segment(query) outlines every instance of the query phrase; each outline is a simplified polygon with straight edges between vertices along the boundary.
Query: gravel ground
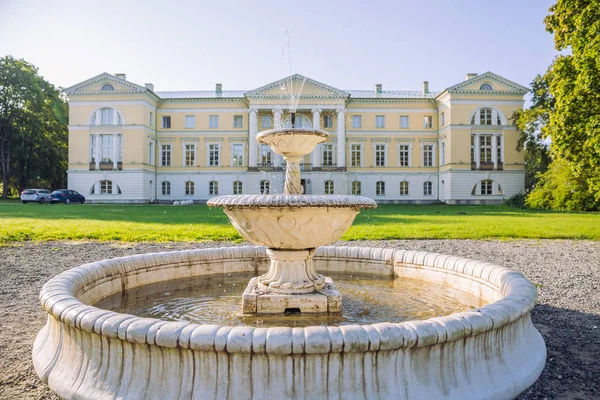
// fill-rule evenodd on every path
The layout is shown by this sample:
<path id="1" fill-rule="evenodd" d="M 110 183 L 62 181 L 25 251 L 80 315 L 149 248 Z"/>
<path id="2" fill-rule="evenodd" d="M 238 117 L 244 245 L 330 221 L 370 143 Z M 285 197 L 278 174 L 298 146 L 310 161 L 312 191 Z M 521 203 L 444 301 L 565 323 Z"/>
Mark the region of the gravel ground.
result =
<path id="1" fill-rule="evenodd" d="M 354 242 L 349 245 L 358 245 L 415 249 L 458 255 L 497 263 L 521 272 L 539 286 L 538 304 L 532 312 L 533 321 L 544 337 L 548 351 L 546 366 L 539 380 L 519 398 L 524 400 L 537 399 L 600 399 L 600 243 L 585 241 L 478 241 L 436 240 L 432 241 L 398 241 Z M 0 313 L 3 317 L 0 323 L 0 399 L 53 399 L 57 398 L 39 379 L 32 368 L 31 349 L 35 336 L 45 323 L 45 315 L 38 301 L 38 294 L 44 282 L 62 271 L 90 261 L 140 253 L 232 245 L 228 243 L 161 243 L 137 244 L 83 242 L 46 242 L 42 243 L 21 243 L 0 247 Z"/>

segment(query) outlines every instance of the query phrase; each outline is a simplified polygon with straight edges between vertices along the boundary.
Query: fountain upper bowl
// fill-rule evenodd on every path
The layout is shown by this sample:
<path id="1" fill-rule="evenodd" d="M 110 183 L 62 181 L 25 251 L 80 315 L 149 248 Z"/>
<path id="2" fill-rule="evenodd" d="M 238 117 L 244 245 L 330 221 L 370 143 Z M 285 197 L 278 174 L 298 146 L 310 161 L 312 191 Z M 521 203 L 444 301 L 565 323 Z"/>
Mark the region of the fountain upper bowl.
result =
<path id="1" fill-rule="evenodd" d="M 237 231 L 247 240 L 253 243 L 277 249 L 294 250 L 308 249 L 326 245 L 337 240 L 349 229 L 360 210 L 364 208 L 373 208 L 377 206 L 374 200 L 359 196 L 325 195 L 229 195 L 214 198 L 208 201 L 207 205 L 213 207 L 222 207 Z"/>
<path id="2" fill-rule="evenodd" d="M 315 129 L 286 128 L 282 129 L 274 129 L 261 132 L 257 135 L 256 140 L 260 143 L 269 145 L 275 153 L 286 156 L 298 157 L 312 152 L 317 144 L 327 141 L 329 135 L 326 131 Z"/>

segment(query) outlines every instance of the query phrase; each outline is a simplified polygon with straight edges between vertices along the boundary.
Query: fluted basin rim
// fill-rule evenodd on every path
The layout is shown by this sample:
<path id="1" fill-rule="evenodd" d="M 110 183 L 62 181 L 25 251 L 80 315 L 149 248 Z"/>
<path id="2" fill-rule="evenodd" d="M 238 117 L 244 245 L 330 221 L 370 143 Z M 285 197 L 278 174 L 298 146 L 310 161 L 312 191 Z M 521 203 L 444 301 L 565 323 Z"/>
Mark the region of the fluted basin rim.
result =
<path id="1" fill-rule="evenodd" d="M 361 196 L 335 195 L 300 195 L 266 194 L 264 195 L 226 195 L 213 198 L 208 201 L 207 205 L 211 207 L 238 208 L 276 208 L 299 207 L 338 208 L 359 208 L 368 209 L 377 207 L 377 203 L 373 200 L 369 198 Z"/>
<path id="2" fill-rule="evenodd" d="M 297 135 L 308 135 L 321 137 L 325 138 L 329 138 L 329 133 L 323 130 L 317 129 L 290 128 L 283 128 L 281 129 L 272 129 L 261 132 L 257 134 L 256 139 L 257 141 L 261 142 L 261 139 L 268 136 L 273 136 L 280 135 L 278 136 Z"/>

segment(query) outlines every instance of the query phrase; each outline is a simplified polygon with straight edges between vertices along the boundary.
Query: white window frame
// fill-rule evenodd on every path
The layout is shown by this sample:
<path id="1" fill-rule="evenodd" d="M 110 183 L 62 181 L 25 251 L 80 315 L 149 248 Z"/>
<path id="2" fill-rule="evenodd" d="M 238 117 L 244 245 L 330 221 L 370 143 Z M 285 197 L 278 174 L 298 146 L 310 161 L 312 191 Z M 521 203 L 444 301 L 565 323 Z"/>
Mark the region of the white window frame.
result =
<path id="1" fill-rule="evenodd" d="M 400 196 L 409 196 L 409 194 L 410 186 L 409 181 L 404 180 L 399 182 L 399 191 Z M 405 193 L 403 193 L 403 188 L 405 188 Z"/>
<path id="2" fill-rule="evenodd" d="M 440 142 L 439 155 L 439 165 L 442 166 L 446 164 L 446 142 L 445 140 Z"/>
<path id="3" fill-rule="evenodd" d="M 234 129 L 238 129 L 243 128 L 243 115 L 234 115 L 233 118 L 233 127 Z M 239 121 L 239 125 L 237 122 L 235 121 Z"/>
<path id="4" fill-rule="evenodd" d="M 380 140 L 372 139 L 373 153 L 373 167 L 388 167 L 388 148 L 389 140 L 384 140 L 378 139 Z M 383 158 L 378 160 L 378 151 L 383 151 Z M 383 165 L 378 164 L 378 161 L 382 161 Z"/>
<path id="5" fill-rule="evenodd" d="M 333 129 L 334 124 L 333 115 L 323 115 L 323 128 L 326 129 Z"/>
<path id="6" fill-rule="evenodd" d="M 335 154 L 334 147 L 333 143 L 323 143 L 321 146 L 321 165 L 324 166 L 332 166 L 336 165 L 335 162 L 334 156 Z"/>
<path id="7" fill-rule="evenodd" d="M 424 182 L 423 183 L 423 195 L 426 196 L 433 196 L 433 185 L 432 181 L 426 181 Z"/>
<path id="8" fill-rule="evenodd" d="M 237 180 L 233 182 L 233 193 L 234 195 L 238 195 L 243 194 L 243 182 L 238 180 Z"/>
<path id="9" fill-rule="evenodd" d="M 172 154 L 173 144 L 172 142 L 166 143 L 161 142 L 160 145 L 160 166 L 172 166 Z M 166 161 L 168 161 L 169 162 L 165 163 L 165 155 L 166 154 L 168 159 Z M 168 149 L 165 148 L 168 147 Z"/>
<path id="10" fill-rule="evenodd" d="M 385 196 L 385 181 L 377 181 L 376 184 L 376 196 Z"/>
<path id="11" fill-rule="evenodd" d="M 98 194 L 113 194 L 113 182 L 109 180 L 101 180 L 100 183 L 100 193 Z"/>
<path id="12" fill-rule="evenodd" d="M 221 141 L 216 141 L 207 139 L 205 142 L 206 146 L 207 154 L 206 152 L 207 160 L 207 166 L 212 167 L 217 167 L 221 165 L 221 157 L 220 159 L 221 151 Z"/>
<path id="13" fill-rule="evenodd" d="M 400 129 L 407 129 L 409 128 L 410 120 L 408 115 L 401 115 L 400 118 Z"/>
<path id="14" fill-rule="evenodd" d="M 378 129 L 385 129 L 385 115 L 376 115 L 375 118 L 375 128 Z"/>
<path id="15" fill-rule="evenodd" d="M 213 180 L 209 182 L 209 195 L 218 195 L 219 193 L 219 185 L 218 181 L 214 180 Z"/>
<path id="16" fill-rule="evenodd" d="M 245 155 L 245 140 L 243 141 L 230 141 L 231 153 L 231 166 L 236 167 L 240 167 L 245 165 L 246 158 Z M 239 159 L 240 162 L 236 162 L 236 148 L 239 148 L 237 147 L 241 148 L 241 153 Z"/>
<path id="17" fill-rule="evenodd" d="M 195 115 L 185 115 L 185 129 L 194 129 L 195 127 Z"/>
<path id="18" fill-rule="evenodd" d="M 263 166 L 270 166 L 274 165 L 274 154 L 272 150 L 269 145 L 263 144 L 261 144 L 259 148 L 259 156 L 258 165 Z M 264 162 L 263 159 L 263 155 L 268 161 L 269 162 Z"/>
<path id="19" fill-rule="evenodd" d="M 273 119 L 271 115 L 262 115 L 261 118 L 261 128 L 264 129 L 271 129 L 273 126 Z M 268 121 L 268 124 L 265 124 L 266 121 Z"/>
<path id="20" fill-rule="evenodd" d="M 171 194 L 171 185 L 170 181 L 162 181 L 161 184 L 161 192 L 163 196 L 170 196 Z"/>
<path id="21" fill-rule="evenodd" d="M 353 115 L 352 118 L 351 127 L 354 128 L 362 128 L 362 116 L 360 115 Z"/>
<path id="22" fill-rule="evenodd" d="M 420 140 L 421 154 L 421 166 L 424 167 L 436 167 L 436 156 L 435 158 L 437 147 L 437 141 L 427 140 Z M 425 154 L 426 146 L 431 146 L 431 165 L 426 165 L 425 162 Z"/>
<path id="23" fill-rule="evenodd" d="M 197 152 L 198 140 L 189 141 L 187 140 L 182 140 L 181 145 L 182 143 L 182 166 L 185 167 L 196 167 L 198 161 Z M 193 160 L 193 164 L 189 165 L 187 165 L 187 146 L 192 146 Z"/>
<path id="24" fill-rule="evenodd" d="M 149 139 L 148 144 L 148 164 L 152 166 L 156 165 L 156 155 L 155 140 L 151 139 Z"/>
<path id="25" fill-rule="evenodd" d="M 171 129 L 171 125 L 172 119 L 170 115 L 163 115 L 161 118 L 161 125 L 162 129 Z M 168 120 L 168 124 L 164 123 Z M 167 125 L 169 126 L 166 126 Z"/>
<path id="26" fill-rule="evenodd" d="M 333 195 L 334 193 L 334 181 L 332 180 L 326 180 L 324 183 L 324 194 L 329 195 Z"/>
<path id="27" fill-rule="evenodd" d="M 350 167 L 362 167 L 364 164 L 364 141 L 358 142 L 356 141 L 352 141 L 349 143 L 350 147 Z M 355 151 L 358 152 L 360 164 L 356 166 L 353 162 L 354 160 L 354 156 L 353 154 Z M 354 146 L 358 146 L 357 150 L 354 149 Z"/>
<path id="28" fill-rule="evenodd" d="M 403 167 L 412 167 L 412 155 L 414 139 L 397 139 L 396 141 L 398 156 L 398 166 Z M 408 165 L 404 166 L 401 163 L 401 146 L 408 146 Z"/>
<path id="29" fill-rule="evenodd" d="M 426 129 L 432 129 L 433 127 L 433 116 L 429 115 L 427 115 L 423 117 L 423 128 Z"/>
<path id="30" fill-rule="evenodd" d="M 260 185 L 259 188 L 260 194 L 269 194 L 270 192 L 270 181 L 268 180 L 261 180 L 259 184 Z"/>
<path id="31" fill-rule="evenodd" d="M 185 195 L 187 196 L 191 196 L 195 195 L 195 185 L 194 181 L 188 180 L 189 181 L 185 181 Z"/>
<path id="32" fill-rule="evenodd" d="M 149 126 L 154 127 L 155 122 L 154 119 L 154 114 L 155 113 L 151 112 L 149 114 Z"/>
<path id="33" fill-rule="evenodd" d="M 351 189 L 352 195 L 361 195 L 362 193 L 362 182 L 360 181 L 352 181 L 351 184 Z"/>
<path id="34" fill-rule="evenodd" d="M 209 129 L 218 129 L 219 127 L 219 115 L 210 115 L 209 118 Z"/>
<path id="35" fill-rule="evenodd" d="M 440 126 L 444 126 L 445 124 L 445 112 L 441 112 L 440 115 Z"/>

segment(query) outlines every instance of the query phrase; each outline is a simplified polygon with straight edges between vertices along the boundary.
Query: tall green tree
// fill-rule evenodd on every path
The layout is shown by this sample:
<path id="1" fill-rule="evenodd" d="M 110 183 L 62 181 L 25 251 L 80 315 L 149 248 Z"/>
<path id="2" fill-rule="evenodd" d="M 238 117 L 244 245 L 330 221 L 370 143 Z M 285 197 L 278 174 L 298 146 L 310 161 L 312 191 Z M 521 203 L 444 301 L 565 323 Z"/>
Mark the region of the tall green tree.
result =
<path id="1" fill-rule="evenodd" d="M 545 20 L 547 30 L 554 35 L 556 49 L 562 52 L 555 60 L 550 70 L 549 91 L 554 100 L 554 105 L 547 122 L 546 133 L 551 139 L 551 151 L 554 159 L 563 159 L 572 170 L 574 178 L 584 183 L 583 188 L 594 197 L 596 201 L 600 200 L 600 0 L 558 0 Z"/>
<path id="2" fill-rule="evenodd" d="M 2 197 L 6 199 L 11 186 L 18 190 L 22 190 L 31 183 L 44 186 L 55 187 L 63 184 L 67 163 L 67 119 L 68 111 L 66 102 L 60 91 L 40 76 L 36 67 L 26 61 L 7 56 L 0 59 L 0 167 L 2 175 Z"/>

